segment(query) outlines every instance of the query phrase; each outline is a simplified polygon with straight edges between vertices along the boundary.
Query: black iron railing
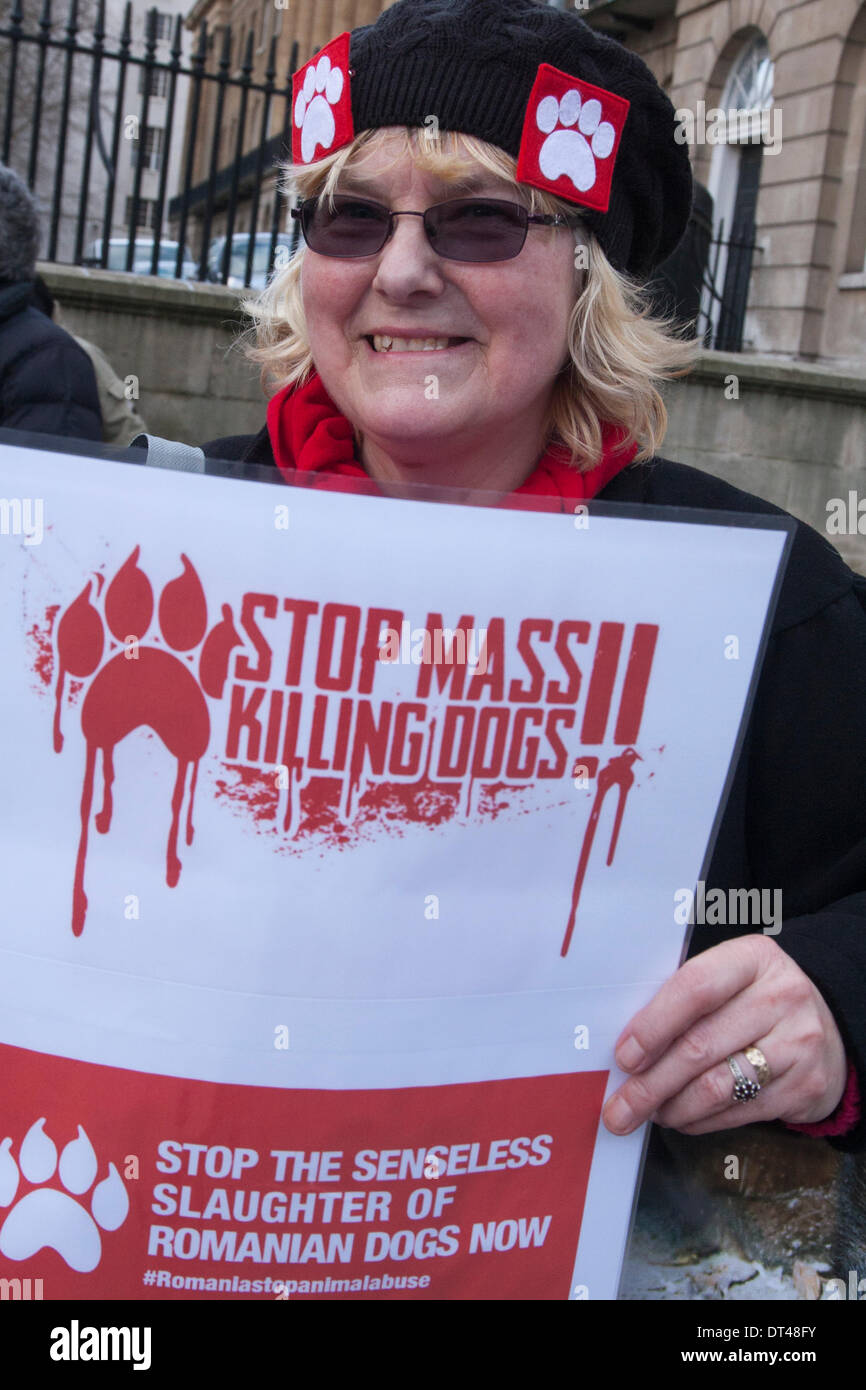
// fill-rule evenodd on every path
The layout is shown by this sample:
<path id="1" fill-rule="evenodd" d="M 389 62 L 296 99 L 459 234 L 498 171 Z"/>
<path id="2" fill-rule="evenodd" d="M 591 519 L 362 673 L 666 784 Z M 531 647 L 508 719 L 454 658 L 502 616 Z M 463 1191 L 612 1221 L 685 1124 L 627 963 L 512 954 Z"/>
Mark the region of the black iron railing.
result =
<path id="1" fill-rule="evenodd" d="M 693 215 L 686 234 L 674 253 L 657 271 L 649 287 L 653 309 L 658 315 L 671 316 L 680 324 L 688 327 L 689 336 L 697 338 L 709 349 L 738 352 L 743 350 L 743 336 L 754 253 L 763 251 L 753 238 L 725 238 L 724 222 L 713 234 L 711 206 L 707 217 L 703 208 L 698 209 L 699 215 Z"/>
<path id="2" fill-rule="evenodd" d="M 142 225 L 152 225 L 152 245 L 147 238 L 151 275 L 159 272 L 166 220 L 177 222 L 174 276 L 182 277 L 191 217 L 197 224 L 196 278 L 228 281 L 233 241 L 246 247 L 245 285 L 252 281 L 257 239 L 270 234 L 268 272 L 274 268 L 286 213 L 284 195 L 277 179 L 268 229 L 258 231 L 261 184 L 290 154 L 292 79 L 298 61 L 298 44 L 293 45 L 287 70 L 278 81 L 276 35 L 271 38 L 263 81 L 253 80 L 253 33 L 246 33 L 238 76 L 229 72 L 233 40 L 230 26 L 223 26 L 222 43 L 214 44 L 203 21 L 188 65 L 183 60 L 181 16 L 175 17 L 169 57 L 160 59 L 157 49 L 165 18 L 154 8 L 147 12 L 143 53 L 132 42 L 132 0 L 127 0 L 120 37 L 113 46 L 106 36 L 104 0 L 99 0 L 89 26 L 81 23 L 78 0 L 70 0 L 63 28 L 52 18 L 52 0 L 43 0 L 39 21 L 28 28 L 20 0 L 12 0 L 7 22 L 0 24 L 0 80 L 5 80 L 0 158 L 24 176 L 31 187 L 51 185 L 46 258 L 57 260 L 65 191 L 74 186 L 76 208 L 71 262 L 84 264 L 87 223 L 102 226 L 97 264 L 107 268 L 113 227 L 123 226 L 126 240 L 125 270 L 132 270 Z M 156 206 L 143 209 L 143 177 L 151 162 L 145 157 L 152 101 L 163 90 L 166 101 Z M 138 141 L 132 187 L 122 218 L 116 210 L 118 162 L 124 123 L 133 115 L 137 121 Z M 168 187 L 180 79 L 189 81 L 181 186 Z M 207 177 L 193 185 L 202 121 L 203 94 L 216 87 Z M 88 89 L 81 167 L 69 168 L 67 137 L 72 107 L 82 114 L 82 80 Z M 220 167 L 219 156 L 227 92 L 239 90 L 232 159 Z M 57 85 L 52 149 L 45 137 L 46 71 L 50 54 L 63 55 L 52 76 Z M 218 268 L 208 259 L 215 215 L 225 218 L 225 238 Z M 235 229 L 240 204 L 250 205 L 249 232 L 240 243 Z M 93 189 L 93 160 L 98 158 L 105 173 L 105 190 Z M 261 117 L 249 119 L 253 94 L 261 94 Z M 31 55 L 27 82 L 22 81 L 23 54 Z M 128 80 L 130 68 L 140 73 L 135 94 Z M 281 103 L 280 134 L 269 135 Z M 209 59 L 220 49 L 216 67 Z M 107 145 L 103 122 L 111 133 Z"/>
<path id="3" fill-rule="evenodd" d="M 744 327 L 753 263 L 754 253 L 763 251 L 754 238 L 724 238 L 724 221 L 711 241 L 702 286 L 704 292 L 696 326 L 696 335 L 702 338 L 705 347 L 721 351 L 742 352 Z"/>

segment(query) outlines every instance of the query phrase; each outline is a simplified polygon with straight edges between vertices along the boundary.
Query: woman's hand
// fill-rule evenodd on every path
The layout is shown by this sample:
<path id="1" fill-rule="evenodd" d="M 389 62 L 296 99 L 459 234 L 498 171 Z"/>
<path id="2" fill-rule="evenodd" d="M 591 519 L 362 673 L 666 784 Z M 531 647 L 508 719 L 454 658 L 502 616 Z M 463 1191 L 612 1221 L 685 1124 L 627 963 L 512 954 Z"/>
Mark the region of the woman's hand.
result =
<path id="1" fill-rule="evenodd" d="M 607 1102 L 602 1115 L 607 1128 L 617 1134 L 629 1133 L 649 1118 L 690 1135 L 777 1119 L 801 1125 L 821 1121 L 834 1111 L 844 1092 L 847 1068 L 844 1043 L 822 995 L 794 961 L 767 935 L 750 935 L 722 943 L 687 961 L 630 1021 L 616 1044 L 616 1063 L 631 1076 Z M 734 1078 L 725 1058 L 736 1053 L 746 1075 L 752 1074 L 741 1053 L 752 1044 L 764 1053 L 772 1078 L 749 1102 L 733 1100 Z"/>

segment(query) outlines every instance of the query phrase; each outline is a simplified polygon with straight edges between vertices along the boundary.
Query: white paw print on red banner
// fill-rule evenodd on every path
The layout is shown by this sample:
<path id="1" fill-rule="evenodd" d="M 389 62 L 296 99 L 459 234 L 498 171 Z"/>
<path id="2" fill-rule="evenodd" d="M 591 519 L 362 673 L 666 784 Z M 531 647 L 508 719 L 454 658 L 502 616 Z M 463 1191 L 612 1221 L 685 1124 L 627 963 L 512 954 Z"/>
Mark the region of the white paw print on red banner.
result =
<path id="1" fill-rule="evenodd" d="M 295 74 L 293 81 L 292 153 L 294 162 L 308 164 L 322 158 L 354 139 L 354 129 L 351 105 L 349 67 L 349 35 L 348 31 L 332 41 Z"/>
<path id="2" fill-rule="evenodd" d="M 114 1232 L 124 1223 L 131 1204 L 115 1164 L 108 1163 L 108 1175 L 93 1187 L 98 1171 L 98 1160 L 85 1130 L 78 1125 L 78 1138 L 68 1141 L 58 1158 L 57 1147 L 44 1130 L 45 1116 L 31 1125 L 21 1145 L 17 1162 L 11 1152 L 11 1139 L 7 1136 L 0 1144 L 0 1207 L 11 1207 L 0 1227 L 0 1254 L 12 1261 L 27 1260 L 46 1247 L 56 1250 L 71 1270 L 90 1274 L 100 1262 L 102 1251 L 100 1231 Z M 21 1176 L 32 1186 L 14 1203 Z"/>
<path id="3" fill-rule="evenodd" d="M 608 211 L 612 176 L 620 140 L 630 105 L 628 100 L 546 64 L 541 64 L 528 103 L 517 167 L 518 181 L 549 190 L 562 198 L 604 212 Z"/>

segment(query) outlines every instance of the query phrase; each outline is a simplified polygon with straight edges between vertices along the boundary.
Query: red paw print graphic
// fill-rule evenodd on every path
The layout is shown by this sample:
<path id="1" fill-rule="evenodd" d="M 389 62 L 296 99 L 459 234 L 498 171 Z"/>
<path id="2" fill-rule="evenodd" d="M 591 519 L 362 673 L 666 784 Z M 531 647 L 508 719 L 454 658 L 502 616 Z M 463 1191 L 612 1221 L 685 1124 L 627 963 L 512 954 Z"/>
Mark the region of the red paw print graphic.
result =
<path id="1" fill-rule="evenodd" d="M 133 729 L 150 727 L 177 761 L 167 849 L 166 882 L 174 888 L 182 871 L 176 845 L 188 774 L 191 768 L 186 824 L 186 844 L 193 844 L 192 812 L 199 764 L 210 739 L 210 720 L 205 695 L 221 699 L 231 652 L 241 641 L 234 627 L 230 605 L 222 605 L 222 618 L 207 636 L 207 603 L 198 575 L 186 555 L 181 555 L 183 573 L 166 584 L 159 599 L 158 620 L 163 639 L 174 652 L 190 653 L 204 640 L 199 657 L 197 682 L 188 664 L 161 647 L 141 644 L 154 615 L 154 595 L 148 577 L 138 566 L 140 547 L 136 547 L 107 588 L 104 601 L 104 623 L 123 648 L 101 665 L 106 644 L 103 618 L 91 599 L 92 580 L 61 616 L 57 629 L 58 672 L 53 745 L 58 753 L 64 747 L 60 723 L 65 674 L 82 679 L 96 673 L 83 699 L 80 722 L 86 743 L 86 761 L 81 803 L 81 832 L 74 880 L 72 929 L 76 936 L 83 931 L 87 908 L 84 873 L 97 753 L 102 753 L 103 803 L 95 818 L 96 829 L 104 835 L 110 828 L 113 805 L 113 750 Z M 97 597 L 101 594 L 103 581 L 99 575 Z"/>

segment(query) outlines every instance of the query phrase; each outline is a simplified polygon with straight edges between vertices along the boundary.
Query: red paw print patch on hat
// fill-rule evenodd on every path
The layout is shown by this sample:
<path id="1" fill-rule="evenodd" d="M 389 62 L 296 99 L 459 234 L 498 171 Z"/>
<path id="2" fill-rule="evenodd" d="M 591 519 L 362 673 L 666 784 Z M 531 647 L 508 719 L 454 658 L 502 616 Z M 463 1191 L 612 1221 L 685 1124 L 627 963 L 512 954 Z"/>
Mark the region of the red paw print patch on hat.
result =
<path id="1" fill-rule="evenodd" d="M 295 163 L 309 164 L 350 143 L 354 136 L 350 89 L 349 60 L 350 35 L 348 31 L 333 40 L 295 74 L 293 83 L 292 155 Z"/>
<path id="2" fill-rule="evenodd" d="M 613 170 L 630 103 L 627 99 L 574 77 L 547 64 L 541 64 L 528 101 L 517 167 L 517 180 L 551 192 L 564 199 L 604 212 L 608 210 Z"/>

